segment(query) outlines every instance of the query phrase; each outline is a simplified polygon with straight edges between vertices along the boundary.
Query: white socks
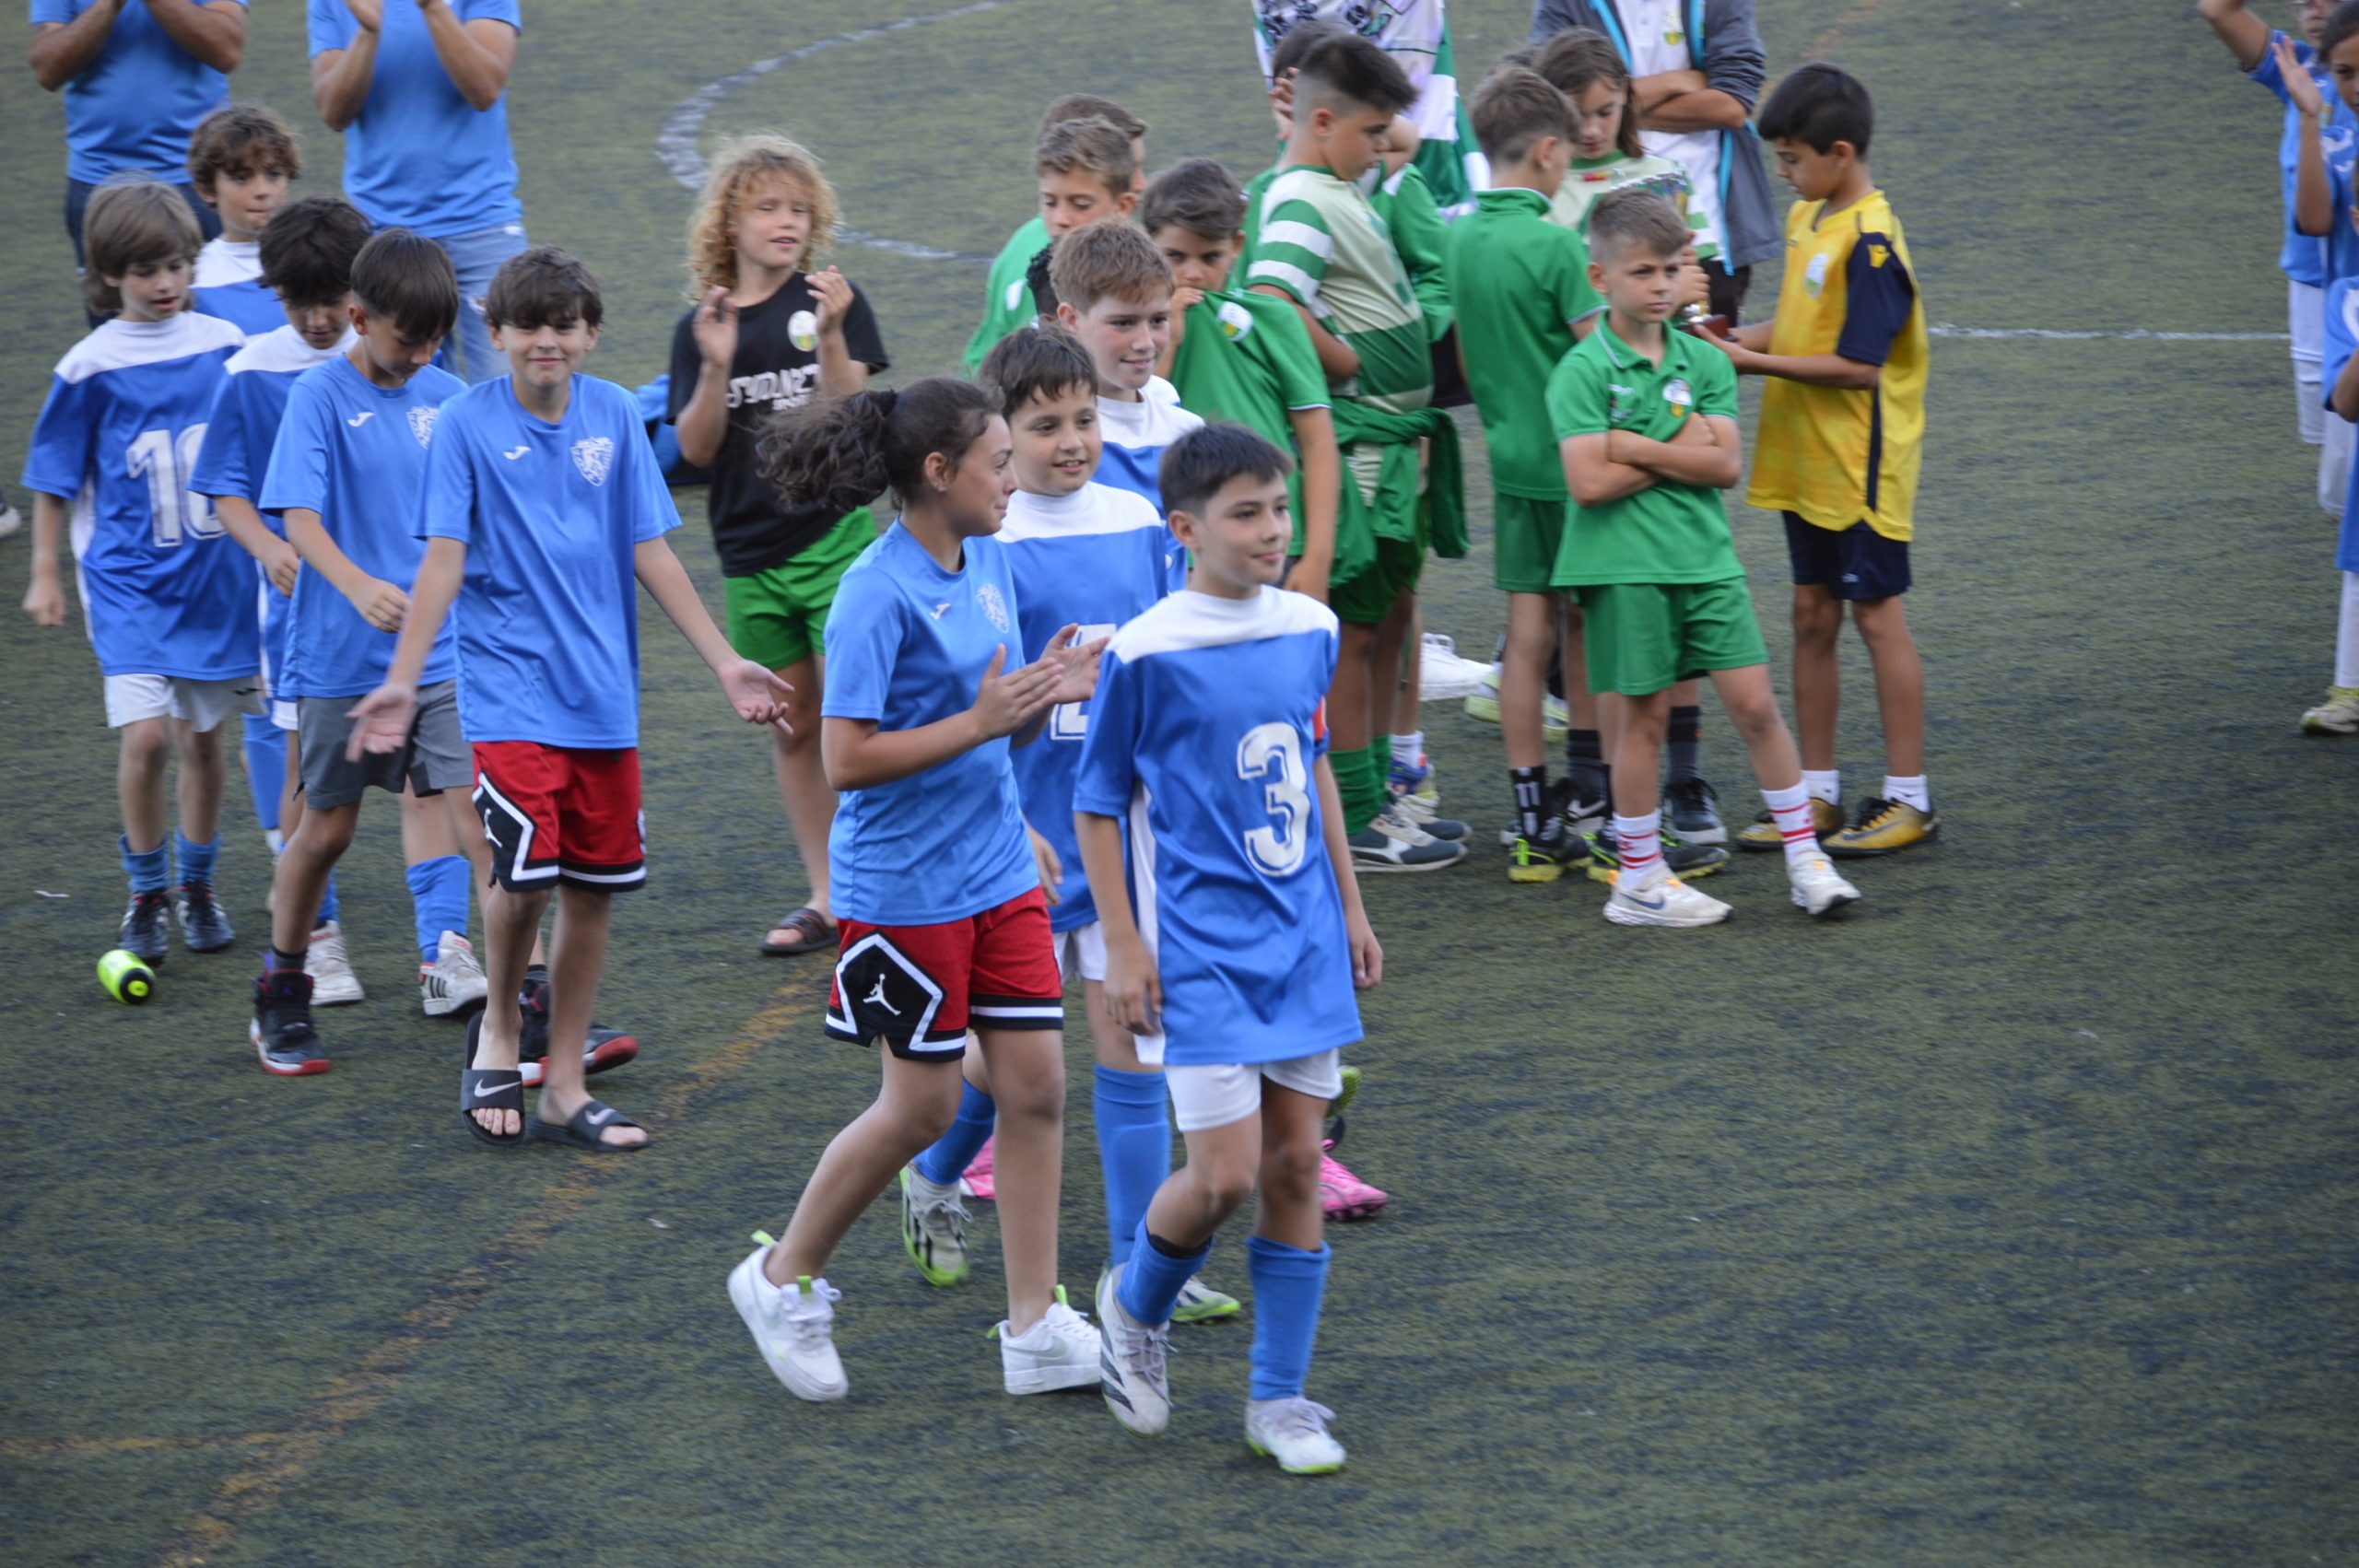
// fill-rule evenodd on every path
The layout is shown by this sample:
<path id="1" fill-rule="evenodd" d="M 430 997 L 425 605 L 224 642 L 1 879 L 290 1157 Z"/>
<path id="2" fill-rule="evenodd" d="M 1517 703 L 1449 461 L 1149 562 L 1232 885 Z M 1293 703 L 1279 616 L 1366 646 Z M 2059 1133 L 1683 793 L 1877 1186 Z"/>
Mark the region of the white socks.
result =
<path id="1" fill-rule="evenodd" d="M 1830 804 L 1839 804 L 1841 800 L 1840 770 L 1813 771 L 1805 769 L 1802 775 L 1802 786 L 1809 799 L 1824 801 Z"/>
<path id="2" fill-rule="evenodd" d="M 1405 766 L 1415 766 L 1424 754 L 1422 730 L 1404 733 L 1396 733 L 1391 737 L 1393 760 Z"/>
<path id="3" fill-rule="evenodd" d="M 1649 882 L 1664 868 L 1660 834 L 1661 817 L 1660 809 L 1636 818 L 1617 813 L 1612 818 L 1621 872 L 1634 883 Z"/>
<path id="4" fill-rule="evenodd" d="M 1821 849 L 1813 828 L 1810 802 L 1813 796 L 1808 784 L 1801 783 L 1783 790 L 1763 790 L 1762 796 L 1780 833 L 1789 867 L 1805 865 L 1818 857 Z"/>
<path id="5" fill-rule="evenodd" d="M 1904 778 L 1886 775 L 1884 787 L 1884 798 L 1908 805 L 1922 813 L 1931 813 L 1930 794 L 1925 776 Z"/>

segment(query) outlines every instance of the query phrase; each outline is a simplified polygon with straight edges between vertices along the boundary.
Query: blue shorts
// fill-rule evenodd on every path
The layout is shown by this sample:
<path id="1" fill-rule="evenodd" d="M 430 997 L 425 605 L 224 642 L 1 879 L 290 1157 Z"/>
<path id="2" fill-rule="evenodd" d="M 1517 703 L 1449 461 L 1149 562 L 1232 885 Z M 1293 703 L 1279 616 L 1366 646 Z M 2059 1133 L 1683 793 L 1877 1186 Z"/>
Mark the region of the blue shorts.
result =
<path id="1" fill-rule="evenodd" d="M 1790 511 L 1783 515 L 1794 584 L 1798 586 L 1823 586 L 1837 601 L 1875 601 L 1905 593 L 1912 584 L 1907 542 L 1886 539 L 1863 521 L 1839 532 L 1822 528 Z"/>

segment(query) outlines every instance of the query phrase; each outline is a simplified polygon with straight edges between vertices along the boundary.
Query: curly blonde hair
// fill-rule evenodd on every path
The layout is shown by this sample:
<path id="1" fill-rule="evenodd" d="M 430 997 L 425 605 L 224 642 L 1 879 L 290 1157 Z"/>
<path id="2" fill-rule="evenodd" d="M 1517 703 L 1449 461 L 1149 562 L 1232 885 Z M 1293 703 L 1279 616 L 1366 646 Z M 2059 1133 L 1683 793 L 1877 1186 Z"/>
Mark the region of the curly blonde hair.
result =
<path id="1" fill-rule="evenodd" d="M 815 155 L 792 140 L 764 132 L 730 140 L 719 148 L 687 227 L 688 299 L 698 302 L 712 287 L 734 288 L 737 286 L 737 263 L 733 232 L 733 215 L 765 181 L 786 181 L 802 188 L 813 211 L 813 228 L 801 265 L 806 273 L 829 249 L 838 225 L 837 198 Z"/>

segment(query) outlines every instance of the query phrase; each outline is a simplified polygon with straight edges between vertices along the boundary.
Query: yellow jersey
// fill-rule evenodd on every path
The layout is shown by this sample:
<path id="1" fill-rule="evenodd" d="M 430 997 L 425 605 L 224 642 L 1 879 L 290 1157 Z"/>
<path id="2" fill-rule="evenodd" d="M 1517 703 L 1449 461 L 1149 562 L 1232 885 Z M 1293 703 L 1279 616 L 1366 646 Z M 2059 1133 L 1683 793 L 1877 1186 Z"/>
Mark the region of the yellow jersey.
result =
<path id="1" fill-rule="evenodd" d="M 1814 525 L 1840 531 L 1864 520 L 1883 537 L 1904 542 L 1912 537 L 1913 499 L 1919 470 L 1929 342 L 1925 317 L 1902 230 L 1883 193 L 1876 191 L 1821 222 L 1824 202 L 1797 203 L 1789 215 L 1782 284 L 1767 353 L 1786 357 L 1834 355 L 1882 367 L 1879 385 L 1853 391 L 1812 385 L 1778 377 L 1766 378 L 1748 503 L 1759 508 L 1795 513 Z"/>

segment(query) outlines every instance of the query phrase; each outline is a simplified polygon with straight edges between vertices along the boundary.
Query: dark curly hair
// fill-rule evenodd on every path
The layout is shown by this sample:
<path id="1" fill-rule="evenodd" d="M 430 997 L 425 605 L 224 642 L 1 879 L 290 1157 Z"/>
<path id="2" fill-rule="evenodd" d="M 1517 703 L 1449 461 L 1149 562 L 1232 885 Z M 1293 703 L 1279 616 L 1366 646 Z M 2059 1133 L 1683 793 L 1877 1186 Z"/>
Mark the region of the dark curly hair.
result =
<path id="1" fill-rule="evenodd" d="M 776 415 L 765 427 L 757 443 L 757 470 L 791 505 L 821 507 L 837 516 L 864 505 L 889 490 L 902 502 L 921 491 L 926 458 L 939 451 L 956 460 L 982 435 L 999 411 L 995 398 L 980 387 L 951 378 L 932 376 L 900 390 L 864 391 L 845 398 L 817 400 Z"/>

